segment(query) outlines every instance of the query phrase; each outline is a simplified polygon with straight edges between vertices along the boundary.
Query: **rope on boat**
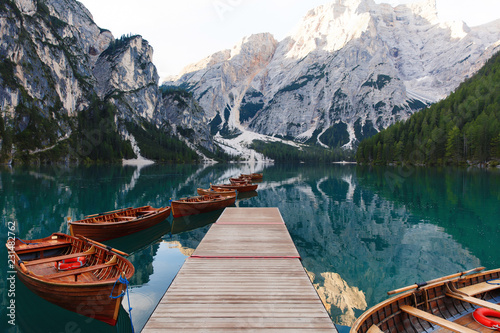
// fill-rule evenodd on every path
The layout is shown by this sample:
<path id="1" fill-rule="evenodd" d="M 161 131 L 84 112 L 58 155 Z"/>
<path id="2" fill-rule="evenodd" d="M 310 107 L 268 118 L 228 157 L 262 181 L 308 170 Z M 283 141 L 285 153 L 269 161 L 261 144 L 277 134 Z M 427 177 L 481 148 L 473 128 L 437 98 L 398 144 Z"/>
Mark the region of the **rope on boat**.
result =
<path id="1" fill-rule="evenodd" d="M 493 285 L 500 285 L 500 283 L 496 282 L 490 282 L 492 281 L 499 280 L 495 278 L 496 279 L 487 280 L 486 283 Z"/>
<path id="2" fill-rule="evenodd" d="M 35 245 L 40 243 L 27 243 L 25 242 L 21 239 L 17 237 L 15 238 L 24 244 L 27 245 Z"/>
<path id="3" fill-rule="evenodd" d="M 129 282 L 125 276 L 123 275 L 118 278 L 115 282 L 112 289 L 111 293 L 109 297 L 113 299 L 115 299 L 123 297 L 126 292 L 128 301 L 129 311 L 128 309 L 129 314 L 132 332 L 133 333 L 134 333 L 134 329 L 133 325 L 132 316 L 131 314 L 132 308 L 130 304 L 129 291 L 128 292 Z M 123 290 L 121 294 L 113 297 L 113 293 L 116 283 L 119 282 L 125 285 L 125 290 Z"/>

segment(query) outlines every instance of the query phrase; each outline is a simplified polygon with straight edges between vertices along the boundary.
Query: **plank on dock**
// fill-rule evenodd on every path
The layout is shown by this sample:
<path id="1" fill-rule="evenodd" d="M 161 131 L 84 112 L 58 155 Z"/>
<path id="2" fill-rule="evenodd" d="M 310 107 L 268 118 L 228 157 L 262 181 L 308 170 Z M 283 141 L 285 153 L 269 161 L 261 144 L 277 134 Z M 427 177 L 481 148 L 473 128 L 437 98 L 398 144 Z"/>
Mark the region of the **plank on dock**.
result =
<path id="1" fill-rule="evenodd" d="M 298 252 L 284 224 L 247 225 L 219 224 L 215 223 L 209 230 L 193 254 L 193 256 L 214 257 L 220 256 L 245 257 L 299 257 Z"/>
<path id="2" fill-rule="evenodd" d="M 147 333 L 160 332 L 279 332 L 283 333 L 304 332 L 337 332 L 330 318 L 300 261 L 299 255 L 277 208 L 226 208 L 220 218 L 210 229 L 191 257 L 187 259 L 150 318 L 143 331 Z"/>
<path id="3" fill-rule="evenodd" d="M 227 224 L 225 223 L 234 224 L 284 224 L 284 222 L 280 212 L 277 208 L 241 208 L 227 207 L 223 213 L 216 222 L 218 224 Z"/>

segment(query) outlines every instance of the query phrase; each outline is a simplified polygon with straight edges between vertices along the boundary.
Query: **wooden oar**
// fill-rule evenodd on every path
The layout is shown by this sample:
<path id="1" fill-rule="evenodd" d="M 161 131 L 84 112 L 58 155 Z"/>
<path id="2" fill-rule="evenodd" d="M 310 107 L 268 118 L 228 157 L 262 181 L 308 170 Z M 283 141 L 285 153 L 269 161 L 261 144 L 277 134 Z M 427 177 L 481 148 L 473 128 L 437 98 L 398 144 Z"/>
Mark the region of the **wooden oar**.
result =
<path id="1" fill-rule="evenodd" d="M 118 212 L 123 211 L 134 208 L 132 207 L 127 207 L 129 208 L 124 208 L 112 211 L 101 213 L 89 215 L 85 216 L 85 218 L 87 218 L 97 216 L 105 215 Z"/>
<path id="2" fill-rule="evenodd" d="M 75 236 L 78 237 L 96 245 L 103 247 L 118 254 L 125 256 L 129 256 L 130 255 L 126 253 L 119 250 L 115 249 L 103 244 L 93 240 L 80 235 Z"/>
<path id="3" fill-rule="evenodd" d="M 415 284 L 398 289 L 390 291 L 386 294 L 391 295 L 405 291 L 406 291 L 427 285 L 433 283 L 438 282 L 457 277 L 473 272 L 480 271 L 486 268 L 484 267 L 478 267 L 473 269 L 462 272 L 460 272 L 446 276 L 431 280 L 428 281 L 423 283 Z"/>
<path id="4" fill-rule="evenodd" d="M 19 265 L 21 269 L 25 274 L 29 274 L 30 272 L 26 267 L 22 260 L 21 260 L 16 252 L 13 252 L 14 255 L 16 259 L 16 261 Z"/>

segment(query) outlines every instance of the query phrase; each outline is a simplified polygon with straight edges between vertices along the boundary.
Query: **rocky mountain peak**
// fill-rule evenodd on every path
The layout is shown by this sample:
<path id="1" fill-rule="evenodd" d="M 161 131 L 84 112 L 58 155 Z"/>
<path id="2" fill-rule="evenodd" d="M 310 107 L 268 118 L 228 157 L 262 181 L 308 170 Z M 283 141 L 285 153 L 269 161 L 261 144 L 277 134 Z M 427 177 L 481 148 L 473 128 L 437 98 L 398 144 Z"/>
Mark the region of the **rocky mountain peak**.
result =
<path id="1" fill-rule="evenodd" d="M 231 59 L 241 54 L 248 56 L 258 56 L 265 55 L 267 56 L 272 55 L 276 46 L 277 42 L 271 33 L 260 33 L 245 37 L 238 42 L 231 50 L 231 54 L 230 59 Z"/>
<path id="2" fill-rule="evenodd" d="M 186 66 L 177 77 L 178 80 L 184 75 L 205 69 L 219 66 L 223 63 L 229 61 L 234 61 L 239 62 L 243 60 L 247 60 L 253 63 L 268 60 L 273 54 L 278 43 L 271 33 L 261 33 L 259 34 L 255 34 L 243 38 L 230 49 L 223 50 L 215 53 L 207 57 L 196 63 Z"/>
<path id="3" fill-rule="evenodd" d="M 439 21 L 437 13 L 437 9 L 436 0 L 422 0 L 422 1 L 411 3 L 406 5 L 408 8 L 415 16 L 420 17 L 426 20 L 431 24 L 438 23 Z"/>
<path id="4" fill-rule="evenodd" d="M 362 33 L 368 29 L 370 20 L 369 8 L 374 4 L 373 0 L 338 0 L 329 4 L 320 6 L 310 11 L 304 17 L 290 37 L 294 42 L 293 46 L 287 51 L 286 56 L 290 58 L 300 59 L 304 57 L 315 50 L 319 49 L 328 52 L 333 52 L 339 50 L 347 44 L 352 39 L 359 38 Z"/>
<path id="5" fill-rule="evenodd" d="M 481 67 L 489 57 L 499 49 L 500 26 L 494 24 L 470 28 L 462 22 L 441 22 L 437 15 L 436 0 L 428 0 L 402 5 L 377 4 L 372 0 L 337 0 L 311 10 L 305 15 L 292 34 L 275 45 L 269 37 L 266 44 L 256 36 L 243 39 L 218 62 L 203 61 L 191 72 L 185 71 L 175 83 L 187 86 L 216 126 L 212 127 L 213 133 L 220 131 L 222 136 L 233 137 L 237 134 L 231 128 L 241 131 L 251 131 L 270 136 L 312 142 L 324 146 L 354 147 L 359 140 L 369 136 L 397 121 L 405 119 L 416 111 L 443 98 Z M 256 39 L 261 43 L 251 43 Z"/>

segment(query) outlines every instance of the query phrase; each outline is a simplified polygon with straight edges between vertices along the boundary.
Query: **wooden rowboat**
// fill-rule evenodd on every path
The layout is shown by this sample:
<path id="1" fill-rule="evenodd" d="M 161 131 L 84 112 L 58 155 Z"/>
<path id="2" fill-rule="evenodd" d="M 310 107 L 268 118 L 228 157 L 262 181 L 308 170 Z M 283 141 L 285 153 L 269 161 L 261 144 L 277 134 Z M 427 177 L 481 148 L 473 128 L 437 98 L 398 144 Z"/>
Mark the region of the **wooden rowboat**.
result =
<path id="1" fill-rule="evenodd" d="M 233 184 L 244 184 L 252 182 L 250 178 L 229 178 L 230 183 Z"/>
<path id="2" fill-rule="evenodd" d="M 219 195 L 227 197 L 230 197 L 236 194 L 237 194 L 237 191 L 236 190 L 228 189 L 222 189 L 214 190 L 210 188 L 208 189 L 197 188 L 197 193 L 200 195 Z"/>
<path id="3" fill-rule="evenodd" d="M 124 282 L 129 280 L 134 273 L 134 267 L 128 260 L 116 254 L 124 252 L 105 247 L 84 237 L 78 238 L 60 233 L 55 233 L 48 237 L 34 240 L 10 240 L 6 245 L 9 251 L 9 263 L 13 264 L 18 273 L 17 277 L 33 292 L 46 300 L 66 309 L 88 317 L 94 318 L 112 325 L 116 324 L 121 302 L 121 295 L 126 286 L 117 280 L 121 277 Z M 73 262 L 75 258 L 81 258 L 84 263 L 82 267 L 66 270 L 57 269 L 65 262 Z M 110 298 L 111 295 L 118 298 Z"/>
<path id="4" fill-rule="evenodd" d="M 240 178 L 249 178 L 253 180 L 258 179 L 263 179 L 263 174 L 261 173 L 253 173 L 249 174 L 242 174 L 241 173 Z"/>
<path id="5" fill-rule="evenodd" d="M 245 192 L 254 191 L 258 188 L 258 184 L 252 184 L 246 183 L 248 184 L 227 184 L 215 185 L 211 185 L 211 188 L 215 190 L 223 189 L 227 189 L 236 190 L 239 192 Z"/>
<path id="6" fill-rule="evenodd" d="M 171 208 L 167 206 L 162 208 L 154 208 L 150 206 L 145 206 L 137 208 L 127 208 L 115 211 L 87 216 L 86 218 L 78 221 L 68 221 L 71 236 L 81 235 L 98 241 L 102 241 L 125 236 L 150 227 L 159 223 L 166 219 L 170 214 Z"/>
<path id="7" fill-rule="evenodd" d="M 204 213 L 224 208 L 231 205 L 235 203 L 236 197 L 236 192 L 233 192 L 232 196 L 212 195 L 208 195 L 198 196 L 187 198 L 183 198 L 176 200 L 171 201 L 172 212 L 174 218 L 178 217 L 191 215 Z"/>
<path id="8" fill-rule="evenodd" d="M 476 307 L 480 307 L 500 311 L 500 269 L 477 273 L 485 267 L 480 267 L 472 270 L 443 277 L 422 284 L 414 285 L 390 292 L 389 294 L 401 293 L 378 304 L 363 313 L 355 322 L 351 328 L 350 333 L 411 332 L 447 332 L 452 331 L 464 333 L 483 332 L 493 331 L 476 322 L 472 315 Z"/>

